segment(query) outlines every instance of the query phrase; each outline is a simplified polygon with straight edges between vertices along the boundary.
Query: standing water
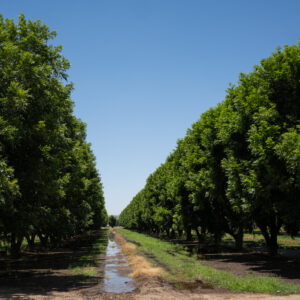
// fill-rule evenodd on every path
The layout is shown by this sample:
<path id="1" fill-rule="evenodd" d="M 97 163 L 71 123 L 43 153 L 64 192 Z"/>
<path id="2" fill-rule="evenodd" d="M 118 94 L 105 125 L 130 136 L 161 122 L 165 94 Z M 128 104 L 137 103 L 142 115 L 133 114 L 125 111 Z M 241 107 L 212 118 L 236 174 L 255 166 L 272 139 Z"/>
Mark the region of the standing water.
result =
<path id="1" fill-rule="evenodd" d="M 120 245 L 114 240 L 114 236 L 111 232 L 109 235 L 109 240 L 106 252 L 106 258 L 104 274 L 104 283 L 101 289 L 102 291 L 112 293 L 120 293 L 131 292 L 135 289 L 132 280 L 129 276 L 131 272 L 130 268 L 129 268 L 127 260 L 121 250 Z"/>

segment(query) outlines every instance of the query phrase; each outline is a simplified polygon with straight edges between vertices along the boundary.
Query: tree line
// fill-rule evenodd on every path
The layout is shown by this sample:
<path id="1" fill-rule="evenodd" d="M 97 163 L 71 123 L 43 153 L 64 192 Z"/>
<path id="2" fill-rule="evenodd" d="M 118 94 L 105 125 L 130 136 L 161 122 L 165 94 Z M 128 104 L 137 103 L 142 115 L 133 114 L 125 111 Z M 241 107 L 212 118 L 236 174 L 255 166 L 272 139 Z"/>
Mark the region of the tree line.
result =
<path id="1" fill-rule="evenodd" d="M 192 125 L 184 138 L 178 141 L 176 148 L 167 158 L 148 178 L 144 187 L 121 213 L 119 223 L 127 228 L 150 233 L 182 236 L 183 231 L 188 239 L 192 238 L 191 231 L 196 232 L 199 242 L 203 241 L 208 234 L 218 243 L 225 232 L 234 238 L 236 247 L 241 248 L 243 244 L 243 234 L 258 227 L 263 235 L 270 253 L 277 253 L 278 246 L 277 237 L 282 228 L 292 236 L 296 235 L 300 228 L 300 55 L 300 42 L 299 44 L 277 49 L 269 58 L 263 60 L 248 74 L 241 73 L 237 84 L 229 87 L 224 101 L 202 114 L 199 120 Z"/>
<path id="2" fill-rule="evenodd" d="M 73 103 L 71 99 L 72 84 L 67 82 L 67 72 L 71 64 L 61 53 L 62 47 L 49 44 L 56 34 L 39 20 L 35 21 L 28 20 L 21 14 L 17 22 L 0 16 L 0 240 L 10 243 L 10 253 L 18 256 L 23 239 L 26 238 L 29 245 L 33 246 L 36 235 L 43 244 L 57 245 L 63 240 L 90 229 L 97 228 L 107 224 L 107 215 L 104 204 L 103 190 L 99 174 L 96 169 L 95 160 L 90 144 L 86 142 L 86 125 L 73 114 Z"/>

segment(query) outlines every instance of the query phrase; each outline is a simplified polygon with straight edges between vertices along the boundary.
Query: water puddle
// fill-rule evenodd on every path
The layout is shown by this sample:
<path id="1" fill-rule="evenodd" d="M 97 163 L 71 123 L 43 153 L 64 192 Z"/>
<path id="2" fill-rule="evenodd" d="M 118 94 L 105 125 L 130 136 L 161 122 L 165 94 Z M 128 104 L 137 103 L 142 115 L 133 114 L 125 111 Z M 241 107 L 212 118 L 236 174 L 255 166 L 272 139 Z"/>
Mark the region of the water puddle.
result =
<path id="1" fill-rule="evenodd" d="M 212 284 L 208 283 L 206 283 L 200 280 L 196 280 L 195 282 L 178 282 L 174 285 L 177 289 L 186 290 L 194 290 L 199 288 L 204 289 L 214 289 L 214 286 Z"/>
<path id="2" fill-rule="evenodd" d="M 113 234 L 109 234 L 109 240 L 106 252 L 106 260 L 104 274 L 104 281 L 101 290 L 105 292 L 114 293 L 122 293 L 131 292 L 135 289 L 132 280 L 129 276 L 131 272 L 130 267 L 129 269 L 128 263 L 124 255 L 121 250 L 121 246 L 114 240 Z"/>

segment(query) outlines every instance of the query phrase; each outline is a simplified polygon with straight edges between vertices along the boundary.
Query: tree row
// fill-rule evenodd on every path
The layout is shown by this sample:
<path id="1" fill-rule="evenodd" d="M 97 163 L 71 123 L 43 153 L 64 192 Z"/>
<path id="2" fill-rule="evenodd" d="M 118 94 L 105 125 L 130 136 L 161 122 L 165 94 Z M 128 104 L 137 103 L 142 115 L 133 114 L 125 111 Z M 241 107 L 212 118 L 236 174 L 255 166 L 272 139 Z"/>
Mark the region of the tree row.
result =
<path id="1" fill-rule="evenodd" d="M 71 63 L 61 55 L 62 46 L 53 46 L 48 42 L 57 35 L 39 21 L 27 21 L 22 14 L 16 23 L 12 20 L 0 18 L 0 240 L 10 244 L 11 254 L 18 255 L 24 237 L 32 247 L 37 235 L 42 244 L 58 244 L 63 240 L 92 228 L 96 228 L 107 223 L 107 218 L 101 181 L 95 165 L 95 159 L 90 146 L 86 141 L 86 125 L 73 115 L 73 103 L 70 97 L 73 86 L 67 82 L 67 72 Z"/>
<path id="2" fill-rule="evenodd" d="M 158 234 L 163 232 L 168 235 L 180 235 L 184 232 L 189 240 L 193 229 L 200 242 L 208 235 L 212 236 L 217 244 L 225 233 L 229 234 L 233 237 L 238 248 L 242 247 L 244 232 L 250 232 L 258 226 L 271 253 L 276 253 L 278 248 L 277 237 L 282 227 L 293 236 L 297 234 L 300 228 L 300 55 L 300 44 L 277 49 L 269 58 L 262 60 L 260 65 L 255 66 L 250 74 L 240 74 L 238 83 L 229 87 L 224 101 L 202 114 L 199 120 L 193 124 L 183 139 L 179 140 L 176 148 L 167 158 L 164 164 L 158 167 L 148 178 L 145 186 L 122 212 L 119 219 L 119 224 L 128 228 L 145 232 Z"/>

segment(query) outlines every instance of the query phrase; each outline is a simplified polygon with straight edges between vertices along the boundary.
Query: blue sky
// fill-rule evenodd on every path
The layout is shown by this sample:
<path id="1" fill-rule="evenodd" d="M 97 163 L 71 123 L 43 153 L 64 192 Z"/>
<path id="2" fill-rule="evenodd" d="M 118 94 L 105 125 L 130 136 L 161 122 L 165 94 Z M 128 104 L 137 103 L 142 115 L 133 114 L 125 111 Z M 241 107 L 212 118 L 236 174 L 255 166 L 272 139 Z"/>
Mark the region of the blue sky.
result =
<path id="1" fill-rule="evenodd" d="M 156 169 L 176 146 L 177 139 L 184 136 L 187 128 L 200 117 L 201 113 L 223 100 L 230 82 L 235 83 L 240 72 L 250 72 L 255 64 L 259 64 L 261 59 L 269 56 L 277 46 L 296 44 L 300 35 L 300 1 L 253 0 L 249 1 L 153 0 L 106 0 L 69 1 L 14 0 L 0 2 L 0 11 L 5 18 L 16 18 L 20 13 L 24 13 L 28 19 L 40 19 L 58 34 L 53 43 L 63 45 L 63 54 L 72 62 L 68 79 L 76 84 L 72 98 L 75 103 L 75 114 L 87 123 L 87 137 L 97 158 L 97 166 L 103 182 L 107 210 L 109 214 L 119 214 L 132 198 L 144 186 L 147 176 Z"/>

